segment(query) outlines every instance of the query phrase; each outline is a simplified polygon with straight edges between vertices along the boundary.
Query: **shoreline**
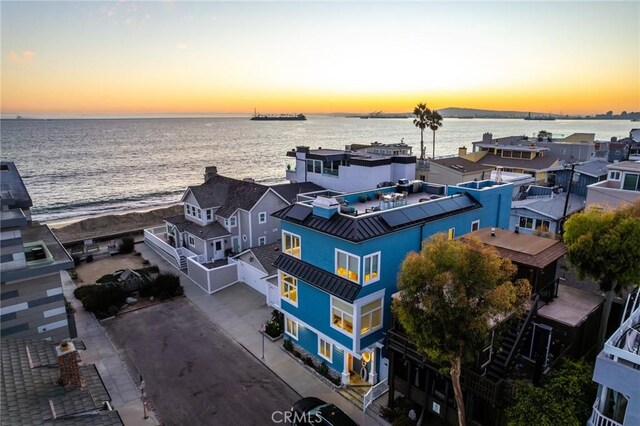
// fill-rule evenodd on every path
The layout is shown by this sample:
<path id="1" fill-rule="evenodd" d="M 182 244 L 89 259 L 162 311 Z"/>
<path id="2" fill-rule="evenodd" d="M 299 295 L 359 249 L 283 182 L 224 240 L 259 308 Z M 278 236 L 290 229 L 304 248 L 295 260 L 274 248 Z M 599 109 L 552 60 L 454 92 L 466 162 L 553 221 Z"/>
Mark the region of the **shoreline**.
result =
<path id="1" fill-rule="evenodd" d="M 132 213 L 148 213 L 157 210 L 165 209 L 179 205 L 179 203 L 168 203 L 154 206 L 139 208 L 116 210 L 100 213 L 83 215 L 64 218 L 45 220 L 40 220 L 34 219 L 34 221 L 38 221 L 40 224 L 44 224 L 48 226 L 52 229 L 58 229 L 86 220 L 93 219 L 97 219 L 109 216 L 121 216 Z"/>
<path id="2" fill-rule="evenodd" d="M 45 222 L 40 222 L 49 226 L 52 231 L 64 245 L 91 239 L 115 239 L 119 236 L 137 233 L 146 228 L 162 225 L 165 218 L 183 213 L 183 207 L 177 203 L 168 206 L 113 212 L 85 217 L 78 217 Z"/>

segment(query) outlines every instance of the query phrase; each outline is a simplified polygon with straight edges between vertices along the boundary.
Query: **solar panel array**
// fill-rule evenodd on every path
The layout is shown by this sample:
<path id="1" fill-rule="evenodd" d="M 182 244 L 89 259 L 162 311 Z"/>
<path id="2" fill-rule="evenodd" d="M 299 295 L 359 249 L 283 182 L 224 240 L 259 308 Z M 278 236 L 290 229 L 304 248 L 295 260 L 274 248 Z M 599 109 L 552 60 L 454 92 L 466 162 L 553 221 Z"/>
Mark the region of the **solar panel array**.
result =
<path id="1" fill-rule="evenodd" d="M 436 216 L 443 215 L 454 212 L 458 210 L 474 206 L 474 202 L 468 197 L 462 196 L 452 197 L 442 198 L 431 202 L 418 204 L 408 207 L 381 214 L 382 219 L 392 228 Z"/>
<path id="2" fill-rule="evenodd" d="M 296 204 L 286 213 L 285 217 L 291 219 L 303 222 L 312 212 L 312 209 L 308 207 Z"/>

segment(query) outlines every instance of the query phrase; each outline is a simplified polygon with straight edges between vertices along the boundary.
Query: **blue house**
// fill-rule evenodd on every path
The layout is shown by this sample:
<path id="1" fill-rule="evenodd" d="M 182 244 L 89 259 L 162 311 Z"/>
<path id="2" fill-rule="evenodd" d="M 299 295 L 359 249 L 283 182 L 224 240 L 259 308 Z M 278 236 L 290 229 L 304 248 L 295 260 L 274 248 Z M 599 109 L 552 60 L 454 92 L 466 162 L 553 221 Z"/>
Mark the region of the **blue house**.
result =
<path id="1" fill-rule="evenodd" d="M 512 190 L 512 184 L 497 184 L 492 181 L 479 181 L 444 187 L 415 181 L 408 187 L 400 185 L 344 195 L 330 192 L 289 206 L 272 215 L 281 219 L 282 251 L 274 263 L 278 271 L 281 310 L 285 317 L 285 338 L 290 340 L 298 350 L 314 357 L 317 363 L 325 362 L 334 376 L 340 376 L 342 384 L 367 383 L 374 384 L 387 378 L 389 362 L 382 351 L 385 332 L 392 326 L 391 297 L 397 290 L 396 280 L 401 263 L 408 252 L 420 250 L 423 240 L 441 231 L 453 238 L 484 227 L 508 228 Z"/>

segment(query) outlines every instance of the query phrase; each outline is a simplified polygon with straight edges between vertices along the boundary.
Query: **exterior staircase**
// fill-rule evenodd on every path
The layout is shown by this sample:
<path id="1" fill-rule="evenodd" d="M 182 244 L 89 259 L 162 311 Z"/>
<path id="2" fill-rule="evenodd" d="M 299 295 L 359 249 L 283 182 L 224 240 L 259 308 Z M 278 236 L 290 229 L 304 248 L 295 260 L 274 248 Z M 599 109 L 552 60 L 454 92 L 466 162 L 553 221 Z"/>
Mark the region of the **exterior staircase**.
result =
<path id="1" fill-rule="evenodd" d="M 363 409 L 364 393 L 369 390 L 370 386 L 351 386 L 347 385 L 347 386 L 339 389 L 339 393 L 346 399 L 356 406 L 357 408 L 361 410 Z"/>
<path id="2" fill-rule="evenodd" d="M 490 380 L 495 383 L 502 379 L 504 379 L 509 372 L 513 364 L 513 360 L 520 354 L 523 342 L 527 340 L 532 329 L 533 320 L 537 313 L 540 296 L 536 296 L 535 300 L 533 301 L 531 309 L 515 321 L 504 337 L 500 348 L 493 360 L 489 365 L 487 369 L 486 377 Z"/>
<path id="3" fill-rule="evenodd" d="M 181 255 L 179 257 L 179 266 L 181 270 L 186 270 L 187 268 L 187 260 L 185 256 Z"/>

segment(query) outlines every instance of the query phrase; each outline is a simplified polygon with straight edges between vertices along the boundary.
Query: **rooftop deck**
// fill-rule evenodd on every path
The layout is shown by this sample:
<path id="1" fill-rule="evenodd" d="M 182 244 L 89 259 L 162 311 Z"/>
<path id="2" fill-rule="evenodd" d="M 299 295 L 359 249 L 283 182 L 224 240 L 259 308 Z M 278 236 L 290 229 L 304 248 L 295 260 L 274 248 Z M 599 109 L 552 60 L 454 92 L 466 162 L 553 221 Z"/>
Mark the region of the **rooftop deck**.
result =
<path id="1" fill-rule="evenodd" d="M 575 328 L 603 303 L 604 298 L 581 290 L 563 285 L 558 285 L 558 297 L 538 310 L 538 315 L 546 318 Z"/>

